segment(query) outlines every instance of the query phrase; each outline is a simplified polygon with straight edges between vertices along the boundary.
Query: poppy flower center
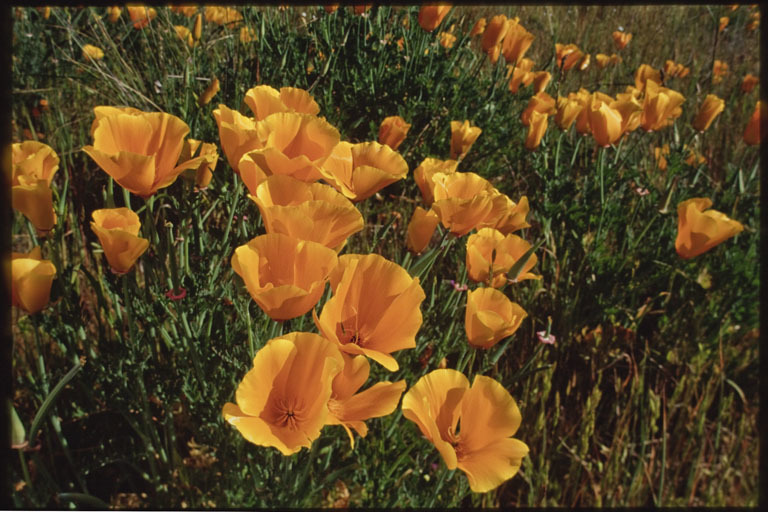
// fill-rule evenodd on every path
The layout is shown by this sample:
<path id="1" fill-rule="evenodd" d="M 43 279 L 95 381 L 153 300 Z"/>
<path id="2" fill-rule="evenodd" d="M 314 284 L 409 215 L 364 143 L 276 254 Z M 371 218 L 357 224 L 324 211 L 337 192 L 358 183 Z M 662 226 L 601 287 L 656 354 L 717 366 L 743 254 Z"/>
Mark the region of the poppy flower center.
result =
<path id="1" fill-rule="evenodd" d="M 267 422 L 278 427 L 288 428 L 292 430 L 298 430 L 302 421 L 302 418 L 299 409 L 301 408 L 297 404 L 291 403 L 287 400 L 283 399 L 277 399 L 269 408 Z"/>

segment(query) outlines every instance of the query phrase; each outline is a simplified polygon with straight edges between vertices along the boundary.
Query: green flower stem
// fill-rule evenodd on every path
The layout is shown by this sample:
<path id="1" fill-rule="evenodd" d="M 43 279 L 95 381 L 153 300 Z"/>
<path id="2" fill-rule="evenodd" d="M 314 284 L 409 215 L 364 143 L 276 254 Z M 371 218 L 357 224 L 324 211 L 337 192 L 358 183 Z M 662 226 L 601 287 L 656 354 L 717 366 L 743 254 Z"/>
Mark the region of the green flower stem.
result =
<path id="1" fill-rule="evenodd" d="M 181 284 L 179 279 L 178 270 L 176 259 L 176 252 L 174 248 L 174 243 L 173 224 L 166 221 L 165 226 L 167 229 L 166 245 L 169 265 L 171 275 L 172 293 L 176 293 L 180 288 Z"/>

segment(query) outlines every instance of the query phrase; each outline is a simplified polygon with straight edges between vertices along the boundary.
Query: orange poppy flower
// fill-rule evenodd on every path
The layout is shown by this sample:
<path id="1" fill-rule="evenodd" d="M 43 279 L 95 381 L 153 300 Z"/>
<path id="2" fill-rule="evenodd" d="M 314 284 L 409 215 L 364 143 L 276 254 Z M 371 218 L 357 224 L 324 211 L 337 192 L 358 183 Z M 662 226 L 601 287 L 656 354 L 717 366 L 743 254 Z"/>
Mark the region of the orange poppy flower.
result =
<path id="1" fill-rule="evenodd" d="M 268 116 L 256 125 L 258 136 L 264 143 L 262 148 L 255 149 L 244 155 L 238 163 L 242 177 L 245 172 L 252 174 L 262 173 L 265 177 L 277 174 L 288 175 L 302 181 L 311 182 L 323 177 L 320 168 L 340 141 L 339 131 L 323 119 L 312 115 L 293 112 L 278 112 Z"/>
<path id="2" fill-rule="evenodd" d="M 128 208 L 96 209 L 92 214 L 91 228 L 97 236 L 102 246 L 105 255 L 114 273 L 123 274 L 131 270 L 138 258 L 145 252 L 149 245 L 149 241 L 138 236 L 141 224 L 138 215 Z"/>
<path id="3" fill-rule="evenodd" d="M 343 255 L 339 259 L 339 266 L 329 279 L 334 294 L 325 304 L 319 317 L 313 313 L 317 327 L 324 336 L 338 344 L 341 350 L 349 354 L 367 356 L 391 371 L 396 371 L 400 366 L 391 354 L 396 351 L 415 347 L 415 337 L 422 323 L 422 315 L 419 307 L 425 296 L 417 278 L 412 278 L 404 268 L 376 254 L 360 255 Z"/>
<path id="4" fill-rule="evenodd" d="M 482 40 L 481 45 L 484 52 L 489 53 L 495 48 L 497 47 L 501 49 L 500 45 L 505 36 L 508 27 L 506 15 L 500 14 L 492 17 L 485 27 L 485 29 L 482 34 Z"/>
<path id="5" fill-rule="evenodd" d="M 338 252 L 344 245 L 348 237 L 363 229 L 364 223 L 362 216 L 352 202 L 330 186 L 319 183 L 305 183 L 288 176 L 274 175 L 263 181 L 257 188 L 254 195 L 248 195 L 259 207 L 267 233 L 280 233 L 300 239 L 319 243 Z"/>
<path id="6" fill-rule="evenodd" d="M 370 370 L 370 364 L 365 356 L 359 355 L 354 357 L 342 352 L 344 363 L 343 370 L 335 376 L 332 382 L 332 393 L 328 403 L 328 414 L 326 425 L 342 425 L 349 436 L 351 448 L 354 448 L 354 438 L 351 428 L 364 438 L 367 434 L 367 427 L 364 420 L 388 415 L 394 411 L 406 386 L 406 381 L 402 380 L 395 382 L 379 382 L 361 392 L 357 392 L 368 378 Z"/>
<path id="7" fill-rule="evenodd" d="M 220 88 L 220 84 L 218 78 L 214 77 L 211 81 L 209 85 L 203 92 L 198 99 L 198 103 L 201 107 L 208 104 L 215 95 L 219 92 Z"/>
<path id="8" fill-rule="evenodd" d="M 475 282 L 483 282 L 495 288 L 507 283 L 507 273 L 516 262 L 531 248 L 530 244 L 518 236 L 511 234 L 505 235 L 496 229 L 487 227 L 479 229 L 476 233 L 469 236 L 466 243 L 466 265 L 469 278 Z M 536 275 L 529 271 L 537 264 L 537 256 L 533 253 L 514 282 L 530 279 L 541 279 L 542 276 Z"/>
<path id="9" fill-rule="evenodd" d="M 528 129 L 528 133 L 525 142 L 526 149 L 533 150 L 538 147 L 546 131 L 548 124 L 548 117 L 546 113 L 541 113 L 537 111 L 533 111 L 531 114 Z"/>
<path id="10" fill-rule="evenodd" d="M 555 123 L 563 130 L 568 130 L 579 115 L 584 106 L 575 93 L 569 93 L 568 97 L 558 97 L 555 118 Z"/>
<path id="11" fill-rule="evenodd" d="M 242 14 L 235 9 L 230 7 L 207 5 L 204 9 L 204 13 L 206 21 L 212 22 L 218 25 L 230 28 L 243 20 Z"/>
<path id="12" fill-rule="evenodd" d="M 192 33 L 194 41 L 200 41 L 202 34 L 202 14 L 198 13 L 196 17 Z"/>
<path id="13" fill-rule="evenodd" d="M 486 492 L 494 489 L 517 473 L 524 457 L 529 453 L 528 445 L 512 437 L 521 424 L 521 416 L 515 401 L 499 382 L 488 377 L 477 375 L 471 387 L 467 378 L 458 371 L 450 369 L 437 369 L 424 376 L 405 393 L 402 404 L 403 416 L 417 424 L 422 434 L 435 445 L 449 469 L 460 468 L 467 476 L 473 492 Z"/>
<path id="14" fill-rule="evenodd" d="M 507 63 L 518 63 L 522 59 L 536 37 L 529 32 L 520 24 L 512 19 L 502 42 L 501 51 Z"/>
<path id="15" fill-rule="evenodd" d="M 759 84 L 759 78 L 751 74 L 748 74 L 744 76 L 741 87 L 741 91 L 745 93 L 750 93 L 755 87 L 755 86 Z"/>
<path id="16" fill-rule="evenodd" d="M 93 45 L 87 44 L 82 47 L 82 52 L 84 59 L 89 60 L 87 59 L 99 60 L 104 57 L 104 53 L 102 49 Z"/>
<path id="17" fill-rule="evenodd" d="M 712 83 L 715 84 L 722 82 L 723 77 L 727 75 L 729 71 L 729 67 L 727 63 L 720 60 L 715 60 L 713 66 L 713 76 Z"/>
<path id="18" fill-rule="evenodd" d="M 394 150 L 397 150 L 404 140 L 411 126 L 401 117 L 396 115 L 387 117 L 383 120 L 380 126 L 378 138 L 378 142 L 381 144 L 385 144 Z"/>
<path id="19" fill-rule="evenodd" d="M 482 132 L 482 129 L 476 126 L 470 126 L 470 121 L 466 120 L 462 122 L 458 121 L 451 121 L 451 159 L 457 160 L 463 158 Z"/>
<path id="20" fill-rule="evenodd" d="M 530 98 L 529 102 L 525 110 L 521 114 L 520 118 L 524 126 L 528 126 L 530 122 L 531 114 L 534 111 L 548 115 L 556 113 L 556 101 L 550 95 L 543 91 L 541 91 Z"/>
<path id="21" fill-rule="evenodd" d="M 156 17 L 157 13 L 155 9 L 151 7 L 142 6 L 128 5 L 126 7 L 132 22 L 135 29 L 142 29 L 148 25 L 150 21 Z"/>
<path id="22" fill-rule="evenodd" d="M 715 118 L 724 110 L 725 106 L 724 100 L 713 94 L 708 94 L 701 105 L 697 114 L 692 124 L 695 129 L 700 132 L 707 130 Z"/>
<path id="23" fill-rule="evenodd" d="M 170 7 L 171 11 L 181 14 L 188 18 L 190 18 L 196 15 L 198 10 L 197 6 L 193 5 L 174 5 Z"/>
<path id="24" fill-rule="evenodd" d="M 505 235 L 531 226 L 526 221 L 526 217 L 529 211 L 529 204 L 526 196 L 522 196 L 517 204 L 505 194 L 497 193 L 493 195 L 491 212 L 486 220 L 482 222 L 477 226 L 478 228 L 487 227 L 493 228 Z"/>
<path id="25" fill-rule="evenodd" d="M 251 296 L 266 314 L 275 320 L 282 321 L 300 316 L 308 312 L 319 300 L 325 288 L 325 283 L 338 261 L 336 252 L 318 243 L 302 240 L 278 233 L 274 233 L 256 237 L 246 244 L 236 249 L 231 261 L 234 271 L 242 277 Z"/>
<path id="26" fill-rule="evenodd" d="M 625 95 L 621 93 L 617 95 L 617 100 L 610 103 L 609 106 L 620 113 L 622 119 L 621 126 L 621 133 L 623 134 L 631 132 L 637 129 L 640 125 L 643 109 L 642 104 L 635 98 L 628 94 Z"/>
<path id="27" fill-rule="evenodd" d="M 445 48 L 448 49 L 452 48 L 454 44 L 457 39 L 456 36 L 448 32 L 440 32 L 438 36 L 440 45 Z"/>
<path id="28" fill-rule="evenodd" d="M 635 87 L 640 91 L 644 90 L 647 82 L 650 80 L 654 81 L 657 85 L 662 83 L 661 75 L 660 71 L 646 64 L 642 64 L 635 72 Z"/>
<path id="29" fill-rule="evenodd" d="M 624 49 L 628 44 L 632 38 L 632 34 L 618 31 L 613 31 L 612 35 L 616 49 L 620 50 Z"/>
<path id="30" fill-rule="evenodd" d="M 479 288 L 473 291 L 468 291 L 465 315 L 465 331 L 469 342 L 472 346 L 485 349 L 490 348 L 500 341 L 514 334 L 527 314 L 518 304 L 510 301 L 504 293 L 493 288 Z"/>
<path id="31" fill-rule="evenodd" d="M 402 156 L 387 145 L 376 142 L 367 142 L 356 144 L 342 141 L 333 150 L 330 156 L 325 162 L 320 170 L 324 180 L 354 202 L 363 201 L 385 187 L 405 177 L 408 171 L 408 165 Z"/>
<path id="32" fill-rule="evenodd" d="M 743 135 L 743 139 L 747 145 L 759 145 L 764 138 L 766 131 L 763 125 L 768 117 L 768 109 L 763 101 L 758 101 L 754 111 L 747 124 Z"/>
<path id="33" fill-rule="evenodd" d="M 658 169 L 662 171 L 666 171 L 668 164 L 666 157 L 670 154 L 670 149 L 669 144 L 665 144 L 662 146 L 653 148 L 654 156 L 654 160 Z"/>
<path id="34" fill-rule="evenodd" d="M 433 189 L 434 197 L 432 208 L 438 215 L 444 227 L 457 236 L 463 236 L 483 223 L 488 221 L 494 208 L 494 200 L 503 201 L 497 190 L 485 179 L 474 173 L 456 173 L 451 174 L 435 173 L 432 178 L 434 185 Z"/>
<path id="35" fill-rule="evenodd" d="M 421 28 L 427 32 L 431 32 L 441 23 L 452 7 L 450 4 L 426 4 L 421 6 L 418 15 L 418 22 Z"/>
<path id="36" fill-rule="evenodd" d="M 414 171 L 414 178 L 420 190 L 425 203 L 429 206 L 434 200 L 433 190 L 434 186 L 432 179 L 436 173 L 451 174 L 455 172 L 459 163 L 455 160 L 441 160 L 433 158 L 425 158 Z"/>
<path id="37" fill-rule="evenodd" d="M 686 100 L 681 93 L 661 86 L 652 80 L 648 80 L 646 86 L 645 97 L 643 103 L 643 112 L 641 116 L 641 125 L 645 131 L 654 131 L 665 127 L 673 123 L 675 119 L 681 115 L 683 109 L 679 106 Z"/>
<path id="38" fill-rule="evenodd" d="M 122 8 L 118 6 L 113 6 L 108 8 L 108 12 L 109 20 L 112 23 L 116 23 L 117 21 L 120 17 L 122 12 Z"/>
<path id="39" fill-rule="evenodd" d="M 508 66 L 509 71 L 508 76 L 509 78 L 510 76 L 509 87 L 510 92 L 515 93 L 519 90 L 520 85 L 526 87 L 532 83 L 536 76 L 532 70 L 534 63 L 532 60 L 523 57 L 518 64 Z"/>
<path id="40" fill-rule="evenodd" d="M 685 259 L 689 259 L 699 255 L 739 233 L 743 230 L 743 225 L 720 212 L 715 210 L 706 210 L 713 204 L 709 198 L 694 198 L 681 202 L 678 206 L 678 234 L 674 245 L 679 256 Z"/>
<path id="41" fill-rule="evenodd" d="M 96 120 L 93 126 L 93 145 L 82 147 L 84 151 L 108 174 L 120 185 L 130 192 L 145 198 L 154 195 L 159 189 L 170 186 L 184 170 L 198 167 L 207 157 L 199 157 L 179 163 L 179 159 L 185 138 L 189 132 L 189 126 L 176 116 L 160 112 L 148 113 L 134 110 L 107 108 L 100 113 L 101 107 L 95 107 Z"/>
<path id="42" fill-rule="evenodd" d="M 275 447 L 284 455 L 291 455 L 312 444 L 329 418 L 328 403 L 332 393 L 332 380 L 344 367 L 343 358 L 334 344 L 316 334 L 303 332 L 293 332 L 271 340 L 254 356 L 253 365 L 238 386 L 235 396 L 236 403 L 225 403 L 222 411 L 224 419 L 237 428 L 246 440 L 257 445 Z"/>
<path id="43" fill-rule="evenodd" d="M 256 120 L 263 120 L 271 114 L 279 112 L 294 112 L 302 114 L 317 115 L 319 112 L 319 106 L 314 99 L 306 90 L 292 87 L 282 87 L 279 91 L 268 85 L 260 85 L 247 90 L 244 101 L 254 114 Z"/>
<path id="44" fill-rule="evenodd" d="M 12 148 L 11 191 L 12 207 L 26 216 L 39 231 L 46 232 L 52 230 L 58 220 L 53 207 L 52 191 L 50 185 L 59 166 L 59 158 L 55 151 L 48 145 L 35 141 L 25 141 L 20 143 L 13 143 Z"/>
<path id="45" fill-rule="evenodd" d="M 426 210 L 417 206 L 412 215 L 407 228 L 407 247 L 409 251 L 419 254 L 425 250 L 433 235 L 440 220 L 437 214 L 431 210 Z"/>
<path id="46" fill-rule="evenodd" d="M 256 128 L 256 121 L 252 118 L 245 116 L 234 110 L 230 109 L 225 105 L 220 104 L 218 109 L 212 111 L 218 126 L 221 145 L 230 166 L 236 173 L 242 175 L 239 166 L 239 162 L 245 154 L 255 149 L 263 148 L 265 143 L 260 133 Z M 259 184 L 255 183 L 254 188 Z"/>
<path id="47" fill-rule="evenodd" d="M 567 44 L 567 45 L 556 43 L 556 64 L 558 68 L 562 68 L 564 72 L 569 70 L 581 60 L 584 55 L 575 44 Z"/>
<path id="48" fill-rule="evenodd" d="M 209 143 L 201 143 L 201 141 L 193 139 L 186 139 L 185 144 L 180 157 L 182 161 L 189 160 L 199 152 L 199 156 L 205 157 L 205 160 L 199 165 L 197 169 L 189 169 L 182 174 L 183 177 L 193 180 L 199 189 L 204 189 L 209 185 L 212 178 L 212 172 L 215 171 L 219 156 L 218 149 L 215 144 Z"/>
<path id="49" fill-rule="evenodd" d="M 588 111 L 590 127 L 595 140 L 598 145 L 603 147 L 607 147 L 614 143 L 622 135 L 622 116 L 620 112 L 612 108 L 604 102 L 597 101 L 592 103 Z"/>
<path id="50" fill-rule="evenodd" d="M 726 16 L 719 18 L 719 23 L 718 30 L 719 32 L 723 32 L 728 25 L 730 20 L 730 18 Z"/>
<path id="51" fill-rule="evenodd" d="M 482 35 L 484 33 L 487 21 L 484 17 L 482 17 L 476 21 L 472 28 L 470 32 L 470 37 L 474 37 L 478 35 Z"/>
<path id="52" fill-rule="evenodd" d="M 31 314 L 41 311 L 49 303 L 51 286 L 56 273 L 56 269 L 52 262 L 41 258 L 41 247 L 37 246 L 29 253 L 12 253 L 11 270 L 11 304 Z"/>

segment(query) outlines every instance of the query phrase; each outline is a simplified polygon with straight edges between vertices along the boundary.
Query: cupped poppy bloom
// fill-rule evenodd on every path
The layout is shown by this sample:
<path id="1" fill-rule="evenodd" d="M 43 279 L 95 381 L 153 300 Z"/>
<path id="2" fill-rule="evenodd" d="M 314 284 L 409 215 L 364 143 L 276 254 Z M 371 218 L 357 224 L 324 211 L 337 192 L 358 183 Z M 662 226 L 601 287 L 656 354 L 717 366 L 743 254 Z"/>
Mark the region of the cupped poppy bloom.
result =
<path id="1" fill-rule="evenodd" d="M 41 311 L 49 303 L 52 282 L 56 274 L 56 268 L 51 261 L 42 259 L 40 246 L 37 246 L 29 253 L 12 253 L 11 270 L 11 304 L 31 314 Z"/>
<path id="2" fill-rule="evenodd" d="M 568 97 L 558 97 L 555 117 L 554 121 L 562 130 L 567 131 L 579 115 L 584 105 L 575 93 L 569 93 Z"/>
<path id="3" fill-rule="evenodd" d="M 432 208 L 438 215 L 444 227 L 457 236 L 463 236 L 483 223 L 488 222 L 494 208 L 494 200 L 503 201 L 501 194 L 485 179 L 474 173 L 455 172 L 451 174 L 435 173 L 432 178 L 434 185 L 433 189 L 434 197 Z"/>
<path id="4" fill-rule="evenodd" d="M 434 184 L 432 178 L 436 173 L 449 174 L 455 173 L 459 162 L 455 160 L 441 160 L 429 157 L 424 159 L 414 171 L 414 178 L 419 188 L 425 203 L 429 206 L 434 200 L 434 196 L 433 192 Z"/>
<path id="5" fill-rule="evenodd" d="M 468 277 L 475 282 L 482 282 L 496 288 L 508 283 L 507 273 L 516 262 L 531 248 L 530 244 L 515 234 L 504 234 L 494 228 L 484 227 L 468 237 L 466 244 L 466 264 Z M 541 275 L 536 275 L 530 272 L 537 262 L 536 254 L 532 254 L 524 266 L 515 282 L 530 279 L 541 279 Z"/>
<path id="6" fill-rule="evenodd" d="M 692 124 L 695 129 L 700 132 L 706 131 L 714 120 L 725 108 L 725 101 L 714 94 L 708 94 L 703 102 L 700 106 L 699 110 Z"/>
<path id="7" fill-rule="evenodd" d="M 487 22 L 485 18 L 482 17 L 476 21 L 472 28 L 470 32 L 470 37 L 474 37 L 480 35 L 484 33 Z"/>
<path id="8" fill-rule="evenodd" d="M 151 7 L 131 5 L 126 6 L 129 13 L 129 15 L 135 29 L 142 29 L 148 25 L 157 15 L 157 13 L 155 9 Z"/>
<path id="9" fill-rule="evenodd" d="M 518 63 L 522 59 L 536 37 L 529 32 L 517 21 L 511 20 L 502 42 L 501 51 L 507 63 Z"/>
<path id="10" fill-rule="evenodd" d="M 550 82 L 552 77 L 551 73 L 547 71 L 539 71 L 533 73 L 534 95 L 544 91 Z"/>
<path id="11" fill-rule="evenodd" d="M 646 83 L 650 80 L 656 83 L 657 85 L 662 83 L 661 75 L 660 71 L 647 64 L 642 64 L 637 69 L 634 76 L 636 89 L 642 91 L 646 88 Z"/>
<path id="12" fill-rule="evenodd" d="M 323 177 L 319 169 L 330 155 L 340 140 L 340 135 L 337 129 L 324 120 L 313 115 L 293 112 L 278 112 L 268 116 L 263 120 L 257 123 L 256 128 L 260 139 L 264 141 L 263 147 L 251 151 L 243 156 L 238 164 L 244 180 L 244 167 L 248 167 L 250 173 L 256 174 L 261 173 L 266 177 L 277 174 L 288 175 L 305 182 L 313 182 Z M 249 184 L 250 190 L 254 184 Z"/>
<path id="13" fill-rule="evenodd" d="M 517 93 L 521 85 L 525 87 L 533 83 L 535 76 L 534 72 L 532 70 L 534 63 L 531 59 L 523 58 L 517 64 L 508 66 L 509 71 L 507 76 L 510 77 L 508 87 L 511 93 Z"/>
<path id="14" fill-rule="evenodd" d="M 54 211 L 52 192 L 50 185 L 59 166 L 59 158 L 55 151 L 48 145 L 35 141 L 25 141 L 12 144 L 11 191 L 12 207 L 25 215 L 39 231 L 46 232 L 51 230 L 55 226 L 57 217 Z"/>
<path id="15" fill-rule="evenodd" d="M 97 117 L 93 131 L 93 145 L 86 146 L 82 149 L 108 174 L 120 185 L 130 192 L 145 198 L 152 196 L 161 188 L 170 186 L 184 170 L 198 167 L 207 157 L 199 157 L 179 163 L 179 157 L 183 148 L 184 140 L 189 132 L 189 126 L 176 116 L 160 112 L 130 112 L 124 111 Z"/>
<path id="16" fill-rule="evenodd" d="M 745 93 L 750 93 L 755 87 L 755 86 L 759 84 L 759 78 L 751 74 L 748 74 L 744 76 L 741 87 L 741 91 Z"/>
<path id="17" fill-rule="evenodd" d="M 537 111 L 533 111 L 530 116 L 528 128 L 528 133 L 526 137 L 525 144 L 526 149 L 533 150 L 538 147 L 546 131 L 548 124 L 548 115 L 545 113 L 541 113 Z"/>
<path id="18" fill-rule="evenodd" d="M 437 369 L 424 376 L 404 394 L 402 404 L 403 416 L 417 424 L 421 432 L 439 451 L 448 469 L 461 469 L 467 476 L 473 492 L 486 492 L 494 489 L 516 474 L 529 450 L 525 443 L 512 437 L 518 429 L 521 422 L 521 416 L 516 403 L 507 390 L 497 381 L 488 377 L 476 375 L 471 388 L 467 378 L 460 372 L 450 369 Z"/>
<path id="19" fill-rule="evenodd" d="M 719 211 L 707 209 L 712 206 L 712 201 L 707 198 L 694 198 L 681 202 L 678 206 L 678 232 L 675 245 L 678 255 L 684 259 L 690 259 L 708 251 L 715 246 L 743 231 L 743 225 L 737 221 L 731 219 Z"/>
<path id="20" fill-rule="evenodd" d="M 563 73 L 569 70 L 573 67 L 582 59 L 584 55 L 576 44 L 565 44 L 555 43 L 556 53 L 556 63 L 557 67 L 562 69 Z"/>
<path id="21" fill-rule="evenodd" d="M 482 34 L 482 40 L 481 45 L 484 52 L 489 53 L 495 48 L 501 49 L 500 45 L 505 37 L 508 26 L 508 20 L 506 15 L 500 14 L 492 17 L 490 21 L 486 24 L 485 29 Z"/>
<path id="22" fill-rule="evenodd" d="M 384 144 L 388 146 L 393 150 L 397 150 L 404 140 L 411 126 L 401 117 L 397 115 L 387 117 L 383 120 L 379 128 L 378 141 L 380 144 Z"/>
<path id="23" fill-rule="evenodd" d="M 690 68 L 684 66 L 671 60 L 665 60 L 664 71 L 665 76 L 683 78 L 690 73 Z"/>
<path id="24" fill-rule="evenodd" d="M 718 30 L 719 32 L 723 32 L 728 25 L 730 20 L 730 18 L 726 16 L 722 17 L 720 17 L 719 22 Z"/>
<path id="25" fill-rule="evenodd" d="M 645 97 L 643 103 L 643 112 L 641 116 L 641 126 L 646 131 L 655 131 L 665 127 L 673 123 L 675 119 L 681 115 L 682 111 L 681 105 L 685 100 L 682 94 L 676 91 L 660 86 L 652 80 L 648 80 L 646 86 Z"/>
<path id="26" fill-rule="evenodd" d="M 204 189 L 209 185 L 212 178 L 212 173 L 216 168 L 219 156 L 218 149 L 215 144 L 202 142 L 194 139 L 186 139 L 180 159 L 184 161 L 192 158 L 199 153 L 200 156 L 205 158 L 196 169 L 189 169 L 184 172 L 182 176 L 193 180 L 199 189 Z"/>
<path id="27" fill-rule="evenodd" d="M 274 320 L 283 321 L 300 316 L 308 312 L 319 300 L 325 288 L 326 281 L 338 262 L 336 252 L 316 242 L 302 240 L 279 233 L 274 233 L 256 237 L 246 244 L 236 248 L 231 263 L 235 272 L 242 277 L 251 296 L 264 312 Z"/>
<path id="28" fill-rule="evenodd" d="M 256 195 L 248 195 L 259 207 L 267 233 L 280 233 L 301 239 L 319 243 L 338 252 L 344 245 L 348 237 L 363 229 L 364 223 L 362 216 L 352 202 L 330 186 L 319 183 L 305 183 L 289 176 L 275 175 L 264 180 L 256 189 Z"/>
<path id="29" fill-rule="evenodd" d="M 104 53 L 102 49 L 96 46 L 89 44 L 85 44 L 82 49 L 82 52 L 84 59 L 89 60 L 87 59 L 99 60 L 104 57 Z"/>
<path id="30" fill-rule="evenodd" d="M 513 302 L 502 292 L 493 288 L 484 288 L 468 291 L 465 315 L 465 330 L 469 344 L 475 347 L 486 349 L 490 348 L 500 341 L 514 334 L 528 315 L 519 304 Z"/>
<path id="31" fill-rule="evenodd" d="M 131 270 L 137 259 L 148 249 L 149 241 L 138 236 L 141 224 L 138 215 L 128 208 L 96 209 L 92 214 L 91 228 L 97 236 L 102 246 L 104 254 L 114 273 L 123 274 Z"/>
<path id="32" fill-rule="evenodd" d="M 766 105 L 763 101 L 757 101 L 755 109 L 746 126 L 743 135 L 743 139 L 747 145 L 758 145 L 765 137 L 766 130 L 764 124 L 766 119 L 768 119 L 768 109 Z"/>
<path id="33" fill-rule="evenodd" d="M 580 71 L 584 71 L 589 68 L 590 62 L 591 62 L 591 58 L 590 54 L 585 54 L 579 61 L 577 66 Z"/>
<path id="34" fill-rule="evenodd" d="M 420 304 L 426 298 L 417 278 L 413 278 L 404 268 L 376 254 L 360 255 L 348 255 L 339 257 L 339 266 L 330 277 L 330 285 L 334 294 L 325 304 L 319 317 L 313 312 L 316 324 L 323 336 L 335 342 L 343 352 L 354 355 L 364 355 L 376 361 L 390 371 L 395 371 L 400 367 L 391 353 L 415 347 L 415 337 L 422 323 Z"/>
<path id="35" fill-rule="evenodd" d="M 612 60 L 610 56 L 605 54 L 599 53 L 595 55 L 595 63 L 597 64 L 598 68 L 603 69 L 612 64 Z"/>
<path id="36" fill-rule="evenodd" d="M 249 89 L 246 93 L 244 101 L 254 114 L 256 120 L 263 120 L 273 113 L 284 112 L 292 112 L 316 116 L 319 112 L 319 106 L 311 95 L 306 90 L 293 87 L 283 87 L 279 90 L 267 85 L 260 85 Z"/>
<path id="37" fill-rule="evenodd" d="M 618 31 L 614 31 L 612 34 L 613 40 L 615 45 L 618 50 L 622 50 L 626 47 L 632 38 L 632 34 L 630 33 Z"/>
<path id="38" fill-rule="evenodd" d="M 609 103 L 609 106 L 620 113 L 622 119 L 621 128 L 621 133 L 625 134 L 636 130 L 640 125 L 643 109 L 641 102 L 629 94 L 624 95 L 620 93 L 617 97 L 616 101 Z"/>
<path id="39" fill-rule="evenodd" d="M 407 227 L 407 247 L 409 251 L 418 254 L 422 253 L 428 245 L 440 221 L 438 215 L 432 210 L 426 210 L 417 206 L 414 211 Z"/>
<path id="40" fill-rule="evenodd" d="M 198 103 L 200 107 L 207 105 L 212 99 L 220 90 L 220 83 L 218 78 L 214 77 L 211 81 L 209 85 L 203 92 L 198 99 Z"/>
<path id="41" fill-rule="evenodd" d="M 488 227 L 494 228 L 505 235 L 531 226 L 526 222 L 526 217 L 529 211 L 529 204 L 526 196 L 522 196 L 517 203 L 513 201 L 505 194 L 497 192 L 492 194 L 492 207 L 487 219 L 479 224 L 477 228 Z"/>
<path id="42" fill-rule="evenodd" d="M 534 111 L 548 115 L 555 114 L 556 112 L 556 100 L 544 91 L 542 91 L 530 97 L 527 107 L 523 111 L 520 118 L 523 125 L 528 126 L 530 122 L 531 115 Z"/>
<path id="43" fill-rule="evenodd" d="M 482 129 L 476 126 L 470 126 L 470 120 L 464 120 L 463 122 L 457 121 L 451 121 L 450 125 L 451 129 L 451 150 L 450 148 L 451 159 L 457 160 L 464 157 L 482 132 Z"/>
<path id="44" fill-rule="evenodd" d="M 260 132 L 256 129 L 257 123 L 253 118 L 245 116 L 234 110 L 230 109 L 225 105 L 220 104 L 218 109 L 213 110 L 213 114 L 218 126 L 221 146 L 231 168 L 243 177 L 239 168 L 239 164 L 243 156 L 253 150 L 263 148 L 265 143 Z M 254 183 L 253 188 L 258 185 Z"/>
<path id="45" fill-rule="evenodd" d="M 599 102 L 593 102 L 589 109 L 589 121 L 591 130 L 596 143 L 600 146 L 607 147 L 614 143 L 622 135 L 622 117 L 620 112 L 612 108 L 607 103 Z"/>
<path id="46" fill-rule="evenodd" d="M 421 6 L 418 15 L 418 22 L 421 28 L 428 32 L 432 32 L 441 23 L 452 7 L 450 4 L 426 4 Z"/>
<path id="47" fill-rule="evenodd" d="M 408 172 L 408 164 L 399 153 L 388 146 L 377 142 L 368 142 L 353 144 L 342 140 L 333 150 L 330 156 L 325 162 L 320 171 L 324 180 L 354 202 L 363 201 L 385 187 L 397 181 L 405 178 Z"/>
<path id="48" fill-rule="evenodd" d="M 332 381 L 344 366 L 342 355 L 333 343 L 314 333 L 294 332 L 270 340 L 255 355 L 252 366 L 238 386 L 235 395 L 235 403 L 225 403 L 222 412 L 224 419 L 236 428 L 246 440 L 257 445 L 277 448 L 284 455 L 291 455 L 312 444 L 329 418 L 328 403 L 332 393 Z"/>
<path id="49" fill-rule="evenodd" d="M 368 430 L 364 420 L 388 415 L 396 409 L 401 396 L 406 387 L 406 381 L 402 380 L 395 382 L 379 382 L 363 391 L 357 392 L 367 380 L 370 372 L 370 364 L 364 355 L 352 356 L 342 352 L 344 363 L 343 370 L 335 376 L 332 382 L 332 393 L 328 403 L 328 414 L 326 425 L 342 425 L 349 436 L 351 448 L 354 448 L 353 428 L 361 437 L 366 437 Z"/>

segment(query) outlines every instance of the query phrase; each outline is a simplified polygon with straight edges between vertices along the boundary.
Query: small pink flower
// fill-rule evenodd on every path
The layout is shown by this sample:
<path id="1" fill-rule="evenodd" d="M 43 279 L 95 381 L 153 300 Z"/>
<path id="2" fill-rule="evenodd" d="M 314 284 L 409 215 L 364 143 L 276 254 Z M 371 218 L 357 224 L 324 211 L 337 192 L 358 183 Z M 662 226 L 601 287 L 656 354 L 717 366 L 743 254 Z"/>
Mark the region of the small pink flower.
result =
<path id="1" fill-rule="evenodd" d="M 169 290 L 166 294 L 166 298 L 167 297 L 172 300 L 180 300 L 186 297 L 187 292 L 185 288 L 181 287 L 179 289 L 178 295 L 173 289 Z"/>
<path id="2" fill-rule="evenodd" d="M 546 330 L 541 330 L 543 331 L 538 331 L 537 334 L 538 338 L 541 343 L 550 344 L 555 344 L 556 338 L 555 336 L 550 333 L 548 336 Z"/>
<path id="3" fill-rule="evenodd" d="M 649 194 L 649 192 L 647 188 L 637 187 L 633 190 L 640 196 L 644 196 Z"/>

